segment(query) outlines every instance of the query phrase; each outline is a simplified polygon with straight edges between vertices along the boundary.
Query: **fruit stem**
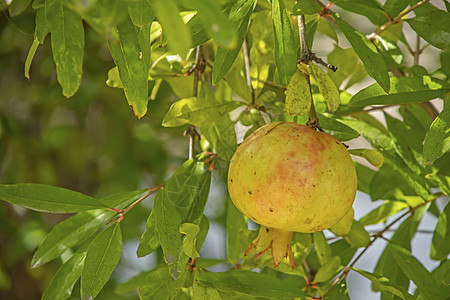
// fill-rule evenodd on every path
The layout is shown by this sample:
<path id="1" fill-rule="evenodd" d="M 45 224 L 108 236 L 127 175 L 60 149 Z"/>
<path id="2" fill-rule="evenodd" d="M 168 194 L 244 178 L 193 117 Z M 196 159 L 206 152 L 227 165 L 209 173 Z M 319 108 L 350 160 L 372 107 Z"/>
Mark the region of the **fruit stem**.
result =
<path id="1" fill-rule="evenodd" d="M 256 245 L 255 252 L 255 261 L 259 258 L 269 249 L 271 249 L 274 266 L 275 268 L 282 262 L 285 257 L 288 257 L 290 266 L 294 269 L 295 265 L 291 249 L 291 242 L 293 231 L 287 231 L 279 229 L 266 227 L 261 225 L 259 233 L 256 239 L 252 241 L 252 242 L 246 250 L 244 255 L 247 255 Z"/>

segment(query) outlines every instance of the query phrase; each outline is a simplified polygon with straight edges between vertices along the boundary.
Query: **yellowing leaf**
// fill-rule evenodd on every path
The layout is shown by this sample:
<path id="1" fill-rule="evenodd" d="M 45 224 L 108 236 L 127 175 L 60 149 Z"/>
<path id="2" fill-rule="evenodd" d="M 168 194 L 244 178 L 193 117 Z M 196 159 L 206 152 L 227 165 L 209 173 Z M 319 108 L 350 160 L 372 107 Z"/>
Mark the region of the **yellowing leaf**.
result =
<path id="1" fill-rule="evenodd" d="M 351 149 L 353 150 L 349 150 L 350 154 L 362 157 L 366 159 L 369 163 L 376 167 L 380 167 L 383 165 L 384 161 L 384 157 L 379 151 L 372 149 Z"/>
<path id="2" fill-rule="evenodd" d="M 328 75 L 328 74 L 315 64 L 311 64 L 310 66 L 313 75 L 316 80 L 317 84 L 322 95 L 327 103 L 328 109 L 330 113 L 336 111 L 339 106 L 340 102 L 339 91 L 333 81 Z"/>
<path id="3" fill-rule="evenodd" d="M 305 115 L 309 112 L 311 105 L 312 98 L 310 90 L 310 86 L 307 81 L 302 71 L 301 72 L 298 68 L 290 80 L 286 92 L 286 110 L 289 115 L 294 116 L 300 116 Z"/>
<path id="4" fill-rule="evenodd" d="M 335 235 L 339 236 L 343 236 L 349 233 L 351 229 L 353 221 L 354 215 L 354 211 L 352 207 L 338 223 L 331 227 L 330 229 Z"/>

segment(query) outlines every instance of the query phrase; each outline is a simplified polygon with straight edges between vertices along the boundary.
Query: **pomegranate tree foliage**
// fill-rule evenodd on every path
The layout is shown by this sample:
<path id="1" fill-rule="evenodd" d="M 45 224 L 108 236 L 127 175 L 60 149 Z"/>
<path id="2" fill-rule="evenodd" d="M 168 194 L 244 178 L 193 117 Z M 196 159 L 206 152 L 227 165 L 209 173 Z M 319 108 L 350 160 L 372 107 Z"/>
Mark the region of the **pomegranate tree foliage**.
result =
<path id="1" fill-rule="evenodd" d="M 309 298 L 349 299 L 345 276 L 353 271 L 368 279 L 384 299 L 445 299 L 449 294 L 449 248 L 450 137 L 449 132 L 450 18 L 448 1 L 389 0 L 385 1 L 241 0 L 128 0 L 69 1 L 49 0 L 4 0 L 0 4 L 3 14 L 1 31 L 2 91 L 0 97 L 1 180 L 0 191 L 2 223 L 1 234 L 0 290 L 20 289 L 11 270 L 32 251 L 31 268 L 52 266 L 38 274 L 50 274 L 42 284 L 43 299 L 67 299 L 72 295 L 102 299 L 125 298 L 160 299 Z M 344 142 L 362 136 L 374 149 L 350 149 L 352 154 L 364 157 L 373 167 L 356 162 L 359 190 L 381 205 L 335 235 L 295 233 L 291 244 L 296 267 L 292 270 L 286 260 L 275 269 L 268 252 L 257 261 L 242 254 L 257 233 L 247 228 L 247 219 L 233 206 L 224 189 L 227 165 L 237 147 L 237 137 L 246 136 L 267 122 L 284 120 L 305 123 L 311 110 L 311 94 L 320 127 Z M 440 264 L 429 272 L 411 252 L 411 243 L 425 214 L 438 218 L 430 243 L 430 257 Z M 155 252 L 156 266 L 118 285 L 127 264 L 127 254 L 121 247 L 139 240 L 136 252 L 140 258 Z M 227 234 L 227 256 L 210 259 L 201 256 L 210 221 L 223 227 Z M 388 242 L 373 271 L 355 268 L 355 263 L 375 241 L 383 238 Z M 178 150 L 184 129 L 194 142 L 192 159 Z M 441 61 L 438 69 L 422 64 L 422 52 L 432 49 L 433 61 Z M 16 68 L 24 65 L 29 84 L 16 79 Z M 48 214 L 75 213 L 57 224 Z M 208 202 L 220 215 L 203 215 Z M 306 35 L 299 35 L 299 20 L 306 19 Z M 139 202 L 154 194 L 152 209 Z M 221 263 L 223 272 L 208 272 L 208 268 Z M 374 118 L 370 110 L 384 111 L 383 118 Z M 390 106 L 398 107 L 398 115 L 384 112 Z M 299 47 L 303 42 L 316 56 Z M 332 67 L 321 67 L 317 56 Z M 378 232 L 371 230 L 373 224 L 382 224 Z M 132 112 L 119 102 L 125 98 Z M 436 98 L 439 109 L 427 102 Z M 222 195 L 210 194 L 211 189 L 219 190 Z M 411 281 L 418 287 L 411 295 Z M 63 96 L 74 98 L 67 102 L 59 98 Z"/>

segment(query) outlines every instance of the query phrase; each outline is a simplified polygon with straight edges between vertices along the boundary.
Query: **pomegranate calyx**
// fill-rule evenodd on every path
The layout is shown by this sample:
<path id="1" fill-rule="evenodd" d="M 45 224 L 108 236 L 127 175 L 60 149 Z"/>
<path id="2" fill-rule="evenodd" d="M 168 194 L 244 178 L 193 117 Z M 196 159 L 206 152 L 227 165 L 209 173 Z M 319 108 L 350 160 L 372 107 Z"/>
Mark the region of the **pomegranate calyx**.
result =
<path id="1" fill-rule="evenodd" d="M 275 228 L 271 228 L 261 225 L 259 233 L 256 239 L 252 241 L 252 242 L 245 252 L 246 256 L 256 245 L 255 252 L 255 261 L 259 258 L 269 249 L 271 249 L 274 266 L 275 268 L 282 262 L 285 257 L 288 257 L 290 264 L 293 270 L 295 266 L 291 249 L 291 242 L 293 231 L 287 231 Z"/>

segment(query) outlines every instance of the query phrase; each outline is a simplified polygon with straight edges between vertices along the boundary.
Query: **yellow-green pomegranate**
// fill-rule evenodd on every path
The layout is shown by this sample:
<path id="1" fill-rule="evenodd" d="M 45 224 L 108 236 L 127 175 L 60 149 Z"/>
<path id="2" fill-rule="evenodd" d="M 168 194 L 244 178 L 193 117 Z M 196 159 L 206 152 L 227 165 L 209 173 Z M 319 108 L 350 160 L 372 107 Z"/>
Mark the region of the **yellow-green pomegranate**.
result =
<path id="1" fill-rule="evenodd" d="M 288 255 L 292 267 L 294 267 L 290 246 L 293 231 L 306 233 L 324 230 L 336 224 L 351 208 L 355 197 L 357 184 L 356 173 L 352 160 L 345 146 L 334 137 L 324 132 L 315 131 L 307 126 L 289 122 L 269 123 L 255 131 L 241 144 L 230 162 L 228 178 L 228 187 L 232 201 L 241 212 L 261 226 L 259 235 L 246 251 L 246 254 L 256 245 L 256 258 L 262 255 L 267 249 L 271 248 L 275 267 Z"/>

